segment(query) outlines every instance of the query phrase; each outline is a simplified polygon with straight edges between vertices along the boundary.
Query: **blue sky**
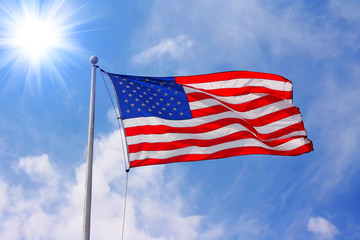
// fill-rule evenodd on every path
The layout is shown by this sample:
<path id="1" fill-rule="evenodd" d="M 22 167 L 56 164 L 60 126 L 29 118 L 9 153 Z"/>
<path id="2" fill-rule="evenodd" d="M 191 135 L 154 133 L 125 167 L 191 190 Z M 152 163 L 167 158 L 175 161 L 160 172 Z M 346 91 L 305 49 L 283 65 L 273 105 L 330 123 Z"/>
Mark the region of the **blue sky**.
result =
<path id="1" fill-rule="evenodd" d="M 315 151 L 298 157 L 267 156 L 263 155 L 243 156 L 219 160 L 135 168 L 129 172 L 128 208 L 126 214 L 125 239 L 360 239 L 360 182 L 359 177 L 360 111 L 360 81 L 360 4 L 357 0 L 300 1 L 243 1 L 237 0 L 215 1 L 199 0 L 167 1 L 163 0 L 139 1 L 20 1 L 4 0 L 0 4 L 0 239 L 80 239 L 82 230 L 82 219 L 91 69 L 90 56 L 98 55 L 100 67 L 109 72 L 138 75 L 165 76 L 196 74 L 234 70 L 244 70 L 275 73 L 290 79 L 294 86 L 294 104 L 300 108 L 309 137 L 314 143 Z M 121 140 L 114 112 L 101 76 L 98 71 L 96 99 L 92 239 L 119 239 L 121 235 L 125 184 L 125 176 Z M 26 49 L 17 40 L 22 23 L 35 15 L 44 22 L 50 19 L 53 24 L 47 31 L 49 37 L 54 29 L 59 29 L 58 40 L 48 47 L 43 56 L 33 57 L 35 46 Z M 25 42 L 32 42 L 33 32 L 26 35 Z"/>

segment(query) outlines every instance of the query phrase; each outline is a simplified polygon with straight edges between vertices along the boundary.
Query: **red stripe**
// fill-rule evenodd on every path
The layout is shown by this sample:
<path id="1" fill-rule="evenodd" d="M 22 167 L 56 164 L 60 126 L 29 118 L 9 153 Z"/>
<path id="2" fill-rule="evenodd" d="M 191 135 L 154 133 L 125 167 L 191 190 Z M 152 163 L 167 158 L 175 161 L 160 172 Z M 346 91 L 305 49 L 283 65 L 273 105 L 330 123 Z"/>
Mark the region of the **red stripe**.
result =
<path id="1" fill-rule="evenodd" d="M 134 153 L 142 151 L 158 151 L 173 150 L 181 148 L 190 147 L 188 146 L 208 147 L 216 145 L 223 143 L 230 142 L 243 139 L 258 139 L 252 133 L 245 131 L 240 131 L 229 135 L 214 139 L 201 140 L 197 139 L 191 139 L 181 140 L 169 142 L 163 142 L 149 143 L 147 142 L 129 145 L 128 148 L 130 153 Z M 295 139 L 301 138 L 306 136 L 297 136 L 283 139 L 279 139 L 268 141 L 263 141 L 261 142 L 270 147 L 275 147 L 282 144 Z"/>
<path id="2" fill-rule="evenodd" d="M 143 160 L 135 160 L 130 162 L 130 167 L 136 167 L 148 165 L 164 164 L 168 163 L 181 162 L 185 162 L 205 160 L 224 158 L 242 155 L 259 154 L 281 155 L 284 156 L 295 156 L 312 151 L 313 150 L 313 146 L 312 142 L 307 144 L 293 150 L 289 151 L 282 151 L 265 149 L 260 147 L 241 147 L 222 150 L 218 152 L 211 154 L 196 154 L 182 155 L 169 158 L 165 159 L 158 159 L 150 158 Z"/>
<path id="3" fill-rule="evenodd" d="M 209 93 L 217 96 L 221 96 L 225 97 L 230 96 L 234 96 L 245 95 L 255 93 L 262 93 L 274 96 L 283 99 L 292 99 L 292 91 L 282 91 L 270 89 L 265 87 L 249 86 L 248 87 L 234 88 L 214 89 L 200 89 L 201 91 Z M 194 92 L 186 94 L 189 95 L 194 95 L 196 96 L 198 94 L 197 98 L 201 99 L 200 93 L 198 92 Z M 191 98 L 189 101 L 190 102 Z"/>
<path id="4" fill-rule="evenodd" d="M 244 78 L 249 79 L 249 78 L 266 79 L 292 83 L 289 80 L 279 75 L 267 73 L 254 72 L 248 71 L 230 71 L 228 72 L 224 72 L 208 74 L 200 75 L 189 76 L 175 77 L 175 82 L 181 84 L 190 84 L 199 83 L 212 82 L 225 80 L 238 79 Z"/>
<path id="5" fill-rule="evenodd" d="M 293 106 L 293 107 L 288 108 L 284 109 L 274 112 L 271 113 L 255 119 L 246 119 L 247 122 L 251 125 L 255 127 L 258 127 L 263 126 L 282 119 L 295 115 L 300 114 L 300 112 L 298 108 Z"/>
<path id="6" fill-rule="evenodd" d="M 243 119 L 245 120 L 253 126 L 263 126 L 265 125 L 290 116 L 295 115 L 300 113 L 298 109 L 295 107 L 291 107 L 289 108 L 283 109 L 254 119 Z M 220 105 L 210 107 L 191 111 L 194 118 L 202 117 L 220 113 L 229 112 L 232 110 L 224 106 Z"/>
<path id="7" fill-rule="evenodd" d="M 214 139 L 201 140 L 197 139 L 186 139 L 163 143 L 159 142 L 153 143 L 144 143 L 132 144 L 128 146 L 130 154 L 132 153 L 147 149 L 148 150 L 154 149 L 163 150 L 167 150 L 186 147 L 194 144 L 198 146 L 210 146 L 239 139 L 251 138 L 255 138 L 261 141 L 270 146 L 277 143 L 282 141 L 282 139 L 276 139 L 295 131 L 304 130 L 298 128 L 303 127 L 303 123 L 301 121 L 300 123 L 292 125 L 288 127 L 272 133 L 266 134 L 257 134 L 252 132 L 242 131 L 218 138 Z M 268 138 L 271 142 L 265 142 Z M 295 137 L 304 137 L 299 135 Z M 290 137 L 286 139 L 291 139 Z"/>
<path id="8" fill-rule="evenodd" d="M 142 126 L 127 128 L 125 129 L 127 137 L 131 136 L 151 134 L 177 133 L 194 133 L 192 134 L 209 132 L 223 127 L 232 124 L 236 123 L 242 125 L 259 138 L 259 139 L 264 140 L 276 139 L 295 131 L 300 131 L 304 130 L 303 122 L 300 122 L 278 130 L 267 134 L 261 134 L 256 131 L 251 125 L 240 119 L 223 119 L 208 123 L 194 127 L 175 128 L 163 125 L 149 126 Z"/>
<path id="9" fill-rule="evenodd" d="M 243 126 L 256 135 L 260 139 L 265 140 L 269 139 L 278 138 L 282 136 L 290 133 L 294 131 L 299 131 L 304 130 L 304 126 L 302 122 L 297 123 L 268 134 L 262 134 L 258 133 L 252 125 L 246 120 L 238 118 L 227 118 L 209 122 L 204 124 L 192 127 L 171 127 L 164 125 L 157 125 L 151 126 L 147 125 L 141 126 L 129 127 L 125 129 L 126 136 L 130 137 L 131 136 L 151 134 L 179 133 L 193 133 L 193 134 L 209 132 L 232 124 L 238 124 Z"/>
<path id="10" fill-rule="evenodd" d="M 219 101 L 220 102 L 224 104 L 226 106 L 220 105 L 210 106 L 210 107 L 198 109 L 191 110 L 193 118 L 199 117 L 230 111 L 229 108 L 235 111 L 240 112 L 245 112 L 260 108 L 261 107 L 281 101 L 283 101 L 281 99 L 271 96 L 267 95 L 258 99 L 252 100 L 252 101 L 240 104 L 231 104 Z"/>

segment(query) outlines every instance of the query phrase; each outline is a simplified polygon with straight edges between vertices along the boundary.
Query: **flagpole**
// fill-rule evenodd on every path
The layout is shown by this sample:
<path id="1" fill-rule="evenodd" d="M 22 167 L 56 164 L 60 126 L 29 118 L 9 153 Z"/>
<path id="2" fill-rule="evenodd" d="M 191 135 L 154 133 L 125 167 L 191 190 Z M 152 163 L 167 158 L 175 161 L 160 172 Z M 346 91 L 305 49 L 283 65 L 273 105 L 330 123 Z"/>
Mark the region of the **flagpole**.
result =
<path id="1" fill-rule="evenodd" d="M 90 240 L 90 233 L 91 211 L 91 207 L 92 185 L 92 178 L 93 156 L 93 150 L 94 128 L 94 123 L 95 103 L 95 99 L 96 77 L 96 71 L 98 60 L 97 56 L 91 56 L 90 60 L 92 64 L 91 89 L 90 100 L 89 121 L 88 138 L 87 161 L 87 167 L 85 189 L 84 215 L 83 226 L 83 240 Z"/>

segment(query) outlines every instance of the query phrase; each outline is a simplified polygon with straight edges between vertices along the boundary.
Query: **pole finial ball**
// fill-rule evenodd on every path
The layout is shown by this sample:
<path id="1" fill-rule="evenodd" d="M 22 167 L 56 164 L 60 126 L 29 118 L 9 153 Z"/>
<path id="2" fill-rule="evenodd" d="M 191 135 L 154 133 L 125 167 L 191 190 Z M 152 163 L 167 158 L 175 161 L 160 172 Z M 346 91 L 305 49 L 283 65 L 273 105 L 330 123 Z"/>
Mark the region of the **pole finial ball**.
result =
<path id="1" fill-rule="evenodd" d="M 91 63 L 95 65 L 97 62 L 98 64 L 98 57 L 94 56 L 93 55 L 90 59 Z"/>

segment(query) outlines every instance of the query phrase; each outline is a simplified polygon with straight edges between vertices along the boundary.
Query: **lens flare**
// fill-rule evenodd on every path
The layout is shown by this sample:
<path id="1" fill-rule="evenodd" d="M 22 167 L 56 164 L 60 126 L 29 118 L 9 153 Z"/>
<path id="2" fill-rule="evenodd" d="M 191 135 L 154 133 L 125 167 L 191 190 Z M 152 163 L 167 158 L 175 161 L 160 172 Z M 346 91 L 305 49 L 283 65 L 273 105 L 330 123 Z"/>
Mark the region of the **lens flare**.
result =
<path id="1" fill-rule="evenodd" d="M 64 83 L 60 68 L 73 59 L 74 55 L 78 55 L 83 52 L 82 48 L 78 46 L 76 36 L 79 31 L 78 29 L 86 20 L 80 21 L 78 14 L 84 5 L 76 7 L 66 5 L 64 1 L 60 0 L 50 1 L 31 0 L 24 2 L 7 1 L 4 3 L 0 3 L 0 53 L 2 61 L 0 61 L 0 68 L 6 67 L 8 71 L 7 75 L 15 74 L 19 77 L 19 72 L 24 73 L 25 85 L 37 86 L 40 91 L 42 83 L 41 78 L 47 73 L 51 73 L 51 78 L 46 79 L 57 80 L 62 84 Z M 36 84 L 33 84 L 35 80 Z"/>

